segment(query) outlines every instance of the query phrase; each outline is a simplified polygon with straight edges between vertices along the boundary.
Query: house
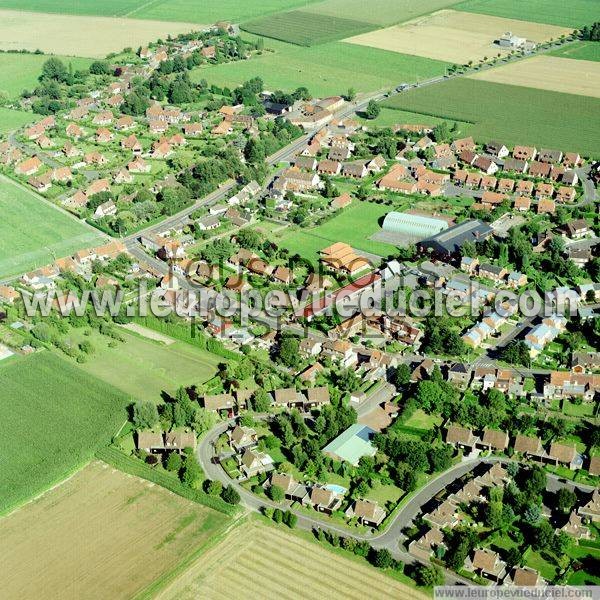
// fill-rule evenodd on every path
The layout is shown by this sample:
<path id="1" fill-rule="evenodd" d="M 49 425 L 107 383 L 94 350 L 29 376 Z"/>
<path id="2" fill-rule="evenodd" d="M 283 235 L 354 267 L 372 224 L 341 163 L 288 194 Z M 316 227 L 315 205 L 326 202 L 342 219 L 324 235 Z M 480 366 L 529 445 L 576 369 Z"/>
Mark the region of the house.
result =
<path id="1" fill-rule="evenodd" d="M 16 166 L 15 171 L 17 174 L 29 176 L 35 174 L 39 170 L 42 165 L 42 161 L 36 156 L 33 156 L 23 161 Z"/>
<path id="2" fill-rule="evenodd" d="M 507 279 L 507 284 L 509 288 L 517 289 L 527 284 L 528 278 L 527 280 L 527 275 L 516 271 L 513 271 L 508 274 Z"/>
<path id="3" fill-rule="evenodd" d="M 472 373 L 471 369 L 466 365 L 462 363 L 455 363 L 448 369 L 447 376 L 448 381 L 453 383 L 457 383 L 461 386 L 465 387 L 469 384 L 471 379 Z"/>
<path id="4" fill-rule="evenodd" d="M 469 566 L 468 564 L 469 558 L 465 564 L 465 568 L 472 570 L 482 576 L 496 582 L 500 582 L 506 574 L 506 563 L 501 560 L 498 553 L 487 549 L 476 549 Z"/>
<path id="5" fill-rule="evenodd" d="M 322 344 L 322 353 L 326 356 L 328 356 L 337 361 L 346 368 L 354 365 L 357 361 L 357 355 L 349 341 L 345 340 L 328 340 Z"/>
<path id="6" fill-rule="evenodd" d="M 151 169 L 151 165 L 147 162 L 140 156 L 136 156 L 133 160 L 129 162 L 127 166 L 127 170 L 131 173 L 148 173 Z"/>
<path id="7" fill-rule="evenodd" d="M 128 115 L 124 115 L 117 119 L 114 127 L 118 131 L 125 131 L 130 129 L 135 126 L 135 122 L 132 116 Z"/>
<path id="8" fill-rule="evenodd" d="M 105 165 L 108 161 L 104 155 L 96 151 L 88 152 L 84 157 L 84 162 L 88 165 Z"/>
<path id="9" fill-rule="evenodd" d="M 600 476 L 600 456 L 598 455 L 590 457 L 587 468 L 589 474 L 593 476 Z M 597 507 L 600 509 L 600 506 Z"/>
<path id="10" fill-rule="evenodd" d="M 318 362 L 312 365 L 311 365 L 305 369 L 300 373 L 297 376 L 299 380 L 305 383 L 314 383 L 318 375 L 324 371 L 324 367 Z"/>
<path id="11" fill-rule="evenodd" d="M 502 282 L 508 273 L 507 269 L 503 267 L 498 266 L 487 263 L 482 263 L 479 268 L 479 276 L 489 279 L 497 283 Z"/>
<path id="12" fill-rule="evenodd" d="M 578 541 L 582 539 L 589 539 L 592 537 L 590 529 L 584 524 L 582 516 L 573 510 L 570 515 L 568 522 L 560 529 Z"/>
<path id="13" fill-rule="evenodd" d="M 322 343 L 315 339 L 309 337 L 305 337 L 300 341 L 299 348 L 299 352 L 304 356 L 317 356 L 320 354 L 322 347 Z"/>
<path id="14" fill-rule="evenodd" d="M 537 207 L 537 214 L 550 214 L 554 215 L 556 211 L 556 205 L 554 200 L 547 198 L 543 198 L 539 200 Z"/>
<path id="15" fill-rule="evenodd" d="M 546 178 L 550 176 L 551 170 L 551 165 L 537 161 L 531 161 L 529 167 L 528 171 L 529 175 L 533 177 Z"/>
<path id="16" fill-rule="evenodd" d="M 301 394 L 294 388 L 280 388 L 273 391 L 273 402 L 276 407 L 297 408 L 303 408 L 304 404 L 304 400 Z"/>
<path id="17" fill-rule="evenodd" d="M 114 138 L 114 134 L 108 129 L 103 127 L 98 129 L 95 134 L 97 143 L 106 143 L 110 141 Z"/>
<path id="18" fill-rule="evenodd" d="M 357 499 L 345 512 L 346 517 L 349 519 L 357 518 L 358 522 L 369 527 L 378 527 L 384 519 L 386 515 L 386 511 L 379 506 L 377 502 L 367 500 Z"/>
<path id="19" fill-rule="evenodd" d="M 164 441 L 162 433 L 152 432 L 137 432 L 136 437 L 136 445 L 138 449 L 150 453 L 162 452 L 165 448 Z"/>
<path id="20" fill-rule="evenodd" d="M 538 161 L 544 163 L 560 163 L 563 157 L 563 153 L 559 150 L 545 149 L 540 149 L 537 158 Z"/>
<path id="21" fill-rule="evenodd" d="M 457 139 L 453 141 L 451 145 L 451 149 L 455 152 L 459 153 L 465 151 L 469 151 L 473 152 L 476 147 L 475 143 L 472 137 L 467 137 L 465 138 Z"/>
<path id="22" fill-rule="evenodd" d="M 321 174 L 336 175 L 340 173 L 341 169 L 341 163 L 334 160 L 325 159 L 318 162 L 317 167 L 317 172 Z"/>
<path id="23" fill-rule="evenodd" d="M 356 161 L 344 163 L 342 170 L 342 176 L 347 177 L 358 179 L 363 178 L 367 176 L 369 172 L 366 165 L 366 161 Z"/>
<path id="24" fill-rule="evenodd" d="M 508 148 L 503 144 L 499 142 L 495 141 L 489 141 L 485 146 L 485 151 L 490 154 L 498 158 L 503 158 L 508 156 L 509 152 Z"/>
<path id="25" fill-rule="evenodd" d="M 117 207 L 113 200 L 108 200 L 97 207 L 94 213 L 94 218 L 98 219 L 103 217 L 115 215 L 117 212 Z"/>
<path id="26" fill-rule="evenodd" d="M 545 582 L 536 570 L 530 567 L 522 567 L 516 566 L 511 574 L 504 580 L 503 585 L 505 586 L 528 587 L 533 587 L 545 585 Z"/>
<path id="27" fill-rule="evenodd" d="M 583 160 L 581 156 L 577 153 L 573 152 L 565 152 L 563 159 L 563 165 L 568 168 L 575 168 L 580 166 L 583 164 Z"/>
<path id="28" fill-rule="evenodd" d="M 557 442 L 552 442 L 548 454 L 549 458 L 554 462 L 557 467 L 560 464 L 568 466 L 570 470 L 575 470 L 582 467 L 582 457 L 577 452 L 575 445 L 576 444 L 570 445 Z"/>
<path id="29" fill-rule="evenodd" d="M 243 449 L 250 447 L 256 446 L 258 442 L 258 435 L 255 429 L 244 426 L 236 425 L 232 430 L 228 430 L 228 435 L 231 445 L 237 453 Z"/>
<path id="30" fill-rule="evenodd" d="M 504 178 L 499 180 L 497 187 L 497 191 L 504 194 L 508 194 L 513 192 L 516 184 L 515 180 L 509 179 Z"/>
<path id="31" fill-rule="evenodd" d="M 500 193 L 487 190 L 483 192 L 481 199 L 481 204 L 486 208 L 492 209 L 498 206 L 507 200 L 508 198 L 507 196 L 501 193 Z"/>
<path id="32" fill-rule="evenodd" d="M 520 146 L 518 145 L 513 148 L 512 154 L 515 159 L 523 161 L 527 161 L 535 159 L 538 150 L 534 147 L 524 146 Z"/>
<path id="33" fill-rule="evenodd" d="M 538 200 L 545 198 L 549 199 L 553 198 L 554 194 L 554 188 L 552 184 L 548 183 L 539 183 L 536 188 L 535 196 Z"/>
<path id="34" fill-rule="evenodd" d="M 284 473 L 273 473 L 268 484 L 271 486 L 277 486 L 283 490 L 285 499 L 295 502 L 307 503 L 308 489 L 303 485 L 298 483 L 293 477 L 294 476 Z"/>
<path id="35" fill-rule="evenodd" d="M 164 435 L 165 450 L 174 450 L 181 454 L 186 447 L 195 450 L 197 443 L 195 432 L 189 432 L 176 431 L 172 432 L 166 432 Z"/>
<path id="36" fill-rule="evenodd" d="M 352 276 L 370 267 L 369 261 L 355 253 L 351 246 L 342 242 L 337 242 L 327 247 L 320 251 L 320 260 L 327 267 L 336 271 L 340 271 Z"/>
<path id="37" fill-rule="evenodd" d="M 153 144 L 151 156 L 156 159 L 164 159 L 170 156 L 173 152 L 172 148 L 169 142 L 165 141 L 158 141 Z"/>
<path id="38" fill-rule="evenodd" d="M 37 192 L 42 193 L 46 191 L 51 187 L 52 183 L 51 172 L 47 172 L 39 176 L 33 176 L 28 179 L 28 184 L 36 190 Z"/>
<path id="39" fill-rule="evenodd" d="M 110 191 L 110 185 L 108 179 L 101 178 L 103 179 L 98 179 L 93 181 L 88 187 L 85 194 L 89 197 L 95 194 L 102 192 L 106 192 Z"/>
<path id="40" fill-rule="evenodd" d="M 506 158 L 503 166 L 503 170 L 507 172 L 513 172 L 523 174 L 527 172 L 529 165 L 527 161 L 523 160 L 519 160 L 515 158 Z"/>
<path id="41" fill-rule="evenodd" d="M 600 521 L 600 491 L 597 489 L 595 489 L 587 503 L 579 507 L 578 513 L 594 522 Z"/>
<path id="42" fill-rule="evenodd" d="M 556 193 L 556 201 L 564 203 L 570 203 L 574 201 L 576 196 L 576 192 L 574 188 L 565 186 L 560 186 Z"/>
<path id="43" fill-rule="evenodd" d="M 438 547 L 445 548 L 444 539 L 444 535 L 438 527 L 430 527 L 420 538 L 412 540 L 409 545 L 408 548 L 409 553 L 417 558 L 428 562 L 434 554 Z"/>
<path id="44" fill-rule="evenodd" d="M 306 397 L 305 406 L 304 405 L 305 410 L 310 409 L 319 408 L 326 404 L 330 404 L 330 398 L 329 389 L 325 386 L 320 387 L 312 387 L 305 390 Z"/>
<path id="45" fill-rule="evenodd" d="M 233 396 L 227 393 L 203 396 L 203 405 L 206 410 L 215 411 L 226 411 L 229 416 L 233 416 L 237 411 L 237 405 Z"/>
<path id="46" fill-rule="evenodd" d="M 480 446 L 489 450 L 504 451 L 508 448 L 509 442 L 509 434 L 505 431 L 497 430 L 486 428 L 480 443 Z"/>
<path id="47" fill-rule="evenodd" d="M 216 49 L 214 45 L 210 45 L 212 46 L 208 46 L 201 49 L 201 54 L 204 58 L 211 59 L 215 57 L 216 55 Z"/>
<path id="48" fill-rule="evenodd" d="M 3 302 L 7 304 L 13 304 L 20 296 L 19 292 L 16 291 L 13 287 L 5 285 L 0 285 L 0 302 Z"/>
<path id="49" fill-rule="evenodd" d="M 74 123 L 70 123 L 66 128 L 66 135 L 71 138 L 78 139 L 83 136 L 83 130 L 79 126 Z"/>
<path id="50" fill-rule="evenodd" d="M 531 204 L 531 198 L 526 196 L 516 196 L 514 200 L 513 208 L 520 212 L 525 212 L 530 210 Z"/>
<path id="51" fill-rule="evenodd" d="M 571 370 L 575 373 L 584 373 L 588 371 L 593 371 L 600 370 L 600 352 L 573 352 L 571 360 Z"/>
<path id="52" fill-rule="evenodd" d="M 438 529 L 452 528 L 460 522 L 460 518 L 457 512 L 457 505 L 450 499 L 446 499 L 430 512 L 423 515 L 423 519 Z"/>
<path id="53" fill-rule="evenodd" d="M 481 176 L 481 179 L 479 185 L 481 189 L 486 190 L 492 191 L 496 189 L 497 183 L 498 182 L 496 177 L 488 175 Z M 487 204 L 493 204 L 492 202 Z"/>
<path id="54" fill-rule="evenodd" d="M 270 471 L 274 468 L 274 463 L 272 458 L 269 454 L 248 448 L 246 448 L 242 457 L 238 458 L 239 464 L 239 468 L 243 475 L 248 479 L 256 475 Z"/>
<path id="55" fill-rule="evenodd" d="M 129 136 L 121 140 L 121 147 L 124 149 L 131 150 L 135 154 L 141 153 L 143 149 L 142 145 L 134 134 L 130 134 Z"/>
<path id="56" fill-rule="evenodd" d="M 492 175 L 498 171 L 498 165 L 491 159 L 487 157 L 483 156 L 478 156 L 474 161 L 472 166 L 476 168 L 488 175 Z"/>
<path id="57" fill-rule="evenodd" d="M 479 441 L 479 438 L 473 434 L 472 429 L 456 425 L 451 425 L 447 428 L 445 441 L 446 443 L 460 448 L 472 450 Z"/>
<path id="58" fill-rule="evenodd" d="M 543 448 L 542 443 L 539 437 L 529 436 L 521 434 L 517 434 L 513 448 L 515 452 L 520 454 L 527 458 L 531 458 L 535 460 L 542 461 L 547 460 L 547 454 Z"/>
<path id="59" fill-rule="evenodd" d="M 567 222 L 564 226 L 563 230 L 565 235 L 571 239 L 574 240 L 580 239 L 585 237 L 591 233 L 590 227 L 585 219 L 576 219 Z"/>
<path id="60" fill-rule="evenodd" d="M 306 503 L 310 505 L 314 509 L 319 512 L 323 512 L 327 514 L 331 514 L 340 508 L 343 500 L 343 492 L 328 487 L 319 485 L 315 485 L 312 489 L 309 498 Z"/>

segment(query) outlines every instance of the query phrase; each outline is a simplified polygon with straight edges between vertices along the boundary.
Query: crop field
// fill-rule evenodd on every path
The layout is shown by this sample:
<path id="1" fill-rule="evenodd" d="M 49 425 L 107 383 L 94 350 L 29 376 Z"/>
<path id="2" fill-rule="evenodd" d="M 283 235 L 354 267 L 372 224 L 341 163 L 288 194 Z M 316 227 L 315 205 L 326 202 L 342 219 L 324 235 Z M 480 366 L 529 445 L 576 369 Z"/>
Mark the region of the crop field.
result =
<path id="1" fill-rule="evenodd" d="M 571 30 L 567 28 L 491 16 L 460 12 L 452 10 L 444 10 L 419 18 L 400 25 L 359 35 L 345 40 L 352 43 L 440 60 L 445 60 L 463 64 L 471 60 L 475 61 L 510 52 L 510 48 L 502 48 L 493 42 L 504 32 L 511 31 L 515 34 L 539 43 L 549 39 L 569 34 Z"/>
<path id="2" fill-rule="evenodd" d="M 444 73 L 449 63 L 340 42 L 335 42 L 305 48 L 268 39 L 267 46 L 273 52 L 266 52 L 249 60 L 201 67 L 191 72 L 191 77 L 195 82 L 205 78 L 210 84 L 232 87 L 257 75 L 262 78 L 267 89 L 293 90 L 304 84 L 314 96 L 342 94 L 351 86 L 358 92 L 374 91 L 394 87 L 401 82 L 430 78 Z M 368 69 L 356 68 L 360 64 L 369 65 Z"/>
<path id="3" fill-rule="evenodd" d="M 295 8 L 318 0 L 245 0 L 241 2 L 237 0 L 175 0 L 105 0 L 101 2 L 94 0 L 0 0 L 0 8 L 38 12 L 113 17 L 133 17 L 142 19 L 175 20 L 199 23 L 211 23 L 221 20 L 227 20 L 236 23 L 263 15 Z"/>
<path id="4" fill-rule="evenodd" d="M 28 190 L 17 185 L 4 177 L 0 177 L 0 276 L 7 276 L 19 273 L 48 264 L 56 258 L 68 256 L 83 248 L 101 244 L 104 236 L 47 203 Z"/>
<path id="5" fill-rule="evenodd" d="M 41 497 L 0 521 L 0 537 L 5 550 L 0 567 L 3 598 L 131 598 L 151 584 L 153 580 L 173 570 L 180 562 L 199 549 L 228 522 L 226 516 L 176 495 L 159 486 L 116 470 L 102 462 L 94 461 L 71 478 Z"/>
<path id="6" fill-rule="evenodd" d="M 48 60 L 49 56 L 40 54 L 6 53 L 0 53 L 0 92 L 4 92 L 10 98 L 15 98 L 25 89 L 32 90 L 38 83 L 38 78 L 41 72 L 43 63 Z M 90 59 L 70 56 L 57 56 L 68 66 L 70 63 L 74 71 L 79 70 L 87 69 L 92 62 Z M 3 30 L 0 25 L 0 30 Z"/>
<path id="7" fill-rule="evenodd" d="M 301 10 L 296 10 L 277 14 L 247 22 L 242 25 L 244 30 L 253 34 L 264 36 L 303 46 L 310 46 L 340 39 L 373 29 L 374 25 L 367 22 L 338 16 L 328 16 Z"/>
<path id="8" fill-rule="evenodd" d="M 47 53 L 102 58 L 112 52 L 117 52 L 127 47 L 134 48 L 167 35 L 189 32 L 199 26 L 187 23 L 104 17 L 66 15 L 0 10 L 1 33 L 0 40 L 0 50 L 26 50 L 33 51 L 39 49 Z"/>
<path id="9" fill-rule="evenodd" d="M 586 41 L 580 41 L 567 45 L 548 53 L 549 55 L 573 59 L 589 61 L 600 61 L 600 44 L 596 42 Z"/>
<path id="10" fill-rule="evenodd" d="M 0 387 L 2 394 L 0 405 L 0 421 L 3 426 L 3 435 L 0 441 L 0 482 L 0 514 L 50 487 L 90 460 L 96 450 L 109 441 L 126 419 L 126 407 L 130 399 L 111 386 L 81 371 L 66 361 L 46 350 L 32 355 L 0 362 Z"/>
<path id="11" fill-rule="evenodd" d="M 100 335 L 88 338 L 95 347 L 95 352 L 85 363 L 76 365 L 91 375 L 103 380 L 130 395 L 141 400 L 160 401 L 162 390 L 172 394 L 182 385 L 188 386 L 206 381 L 214 375 L 218 365 L 223 359 L 206 351 L 181 341 L 177 341 L 168 345 L 130 333 L 123 329 L 119 331 L 125 341 L 114 348 L 108 348 L 108 339 Z"/>
<path id="12" fill-rule="evenodd" d="M 401 598 L 406 599 L 427 598 L 424 594 L 386 576 L 371 567 L 327 550 L 316 544 L 295 536 L 281 529 L 249 521 L 235 528 L 217 545 L 204 554 L 183 574 L 154 598 L 161 600 L 183 600 L 251 597 L 259 599 L 274 598 L 290 599 L 301 598 L 362 599 L 368 597 L 374 599 Z"/>
<path id="13" fill-rule="evenodd" d="M 0 107 L 0 134 L 4 134 L 21 127 L 35 120 L 37 116 L 29 112 L 28 112 Z"/>
<path id="14" fill-rule="evenodd" d="M 588 61 L 550 56 L 537 56 L 469 76 L 473 79 L 553 91 L 600 98 L 600 62 Z"/>
<path id="15" fill-rule="evenodd" d="M 403 22 L 456 4 L 457 0 L 423 0 L 419 2 L 412 0 L 372 0 L 367 4 L 362 0 L 326 0 L 308 6 L 305 10 L 312 13 L 328 16 L 340 16 L 365 22 L 378 26 L 384 26 Z"/>
<path id="16" fill-rule="evenodd" d="M 367 119 L 363 117 L 358 117 L 361 122 L 370 127 L 390 127 L 397 124 L 419 124 L 433 127 L 443 122 L 447 122 L 447 119 L 424 115 L 412 112 L 383 107 L 376 119 Z M 457 135 L 464 136 L 470 135 L 472 124 L 454 120 L 453 119 L 452 124 L 457 123 L 459 128 Z"/>
<path id="17" fill-rule="evenodd" d="M 388 206 L 354 200 L 352 204 L 332 219 L 314 228 L 304 228 L 286 232 L 280 237 L 273 235 L 273 239 L 279 246 L 287 248 L 292 255 L 296 253 L 309 260 L 316 261 L 319 251 L 331 244 L 340 241 L 350 244 L 355 249 L 378 256 L 385 257 L 394 252 L 395 247 L 389 244 L 373 241 L 368 239 L 372 234 L 380 230 L 379 220 L 392 209 Z"/>
<path id="18" fill-rule="evenodd" d="M 567 4 L 564 0 L 466 0 L 454 6 L 455 9 L 465 11 L 522 20 L 546 23 L 566 27 L 577 28 L 597 20 L 598 8 L 597 0 L 569 0 Z"/>
<path id="19" fill-rule="evenodd" d="M 600 155 L 600 120 L 596 119 L 600 109 L 600 100 L 596 98 L 539 90 L 531 88 L 461 78 L 451 80 L 442 84 L 409 91 L 398 95 L 385 102 L 386 107 L 422 114 L 424 119 L 429 115 L 452 120 L 459 120 L 473 123 L 470 133 L 482 141 L 498 138 L 507 144 L 537 144 L 560 148 L 564 151 L 576 151 L 586 155 Z"/>

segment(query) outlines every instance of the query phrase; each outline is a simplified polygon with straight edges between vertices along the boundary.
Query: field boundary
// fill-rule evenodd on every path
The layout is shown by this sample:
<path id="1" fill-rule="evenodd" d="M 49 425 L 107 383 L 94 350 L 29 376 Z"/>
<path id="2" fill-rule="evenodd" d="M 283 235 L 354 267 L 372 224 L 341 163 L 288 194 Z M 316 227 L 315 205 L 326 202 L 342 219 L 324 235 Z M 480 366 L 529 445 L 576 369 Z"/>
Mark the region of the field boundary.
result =
<path id="1" fill-rule="evenodd" d="M 222 500 L 198 490 L 186 487 L 175 478 L 154 469 L 141 461 L 127 455 L 114 446 L 109 446 L 96 451 L 96 458 L 108 464 L 121 471 L 156 484 L 182 497 L 227 515 L 232 516 L 238 513 L 238 509 Z"/>

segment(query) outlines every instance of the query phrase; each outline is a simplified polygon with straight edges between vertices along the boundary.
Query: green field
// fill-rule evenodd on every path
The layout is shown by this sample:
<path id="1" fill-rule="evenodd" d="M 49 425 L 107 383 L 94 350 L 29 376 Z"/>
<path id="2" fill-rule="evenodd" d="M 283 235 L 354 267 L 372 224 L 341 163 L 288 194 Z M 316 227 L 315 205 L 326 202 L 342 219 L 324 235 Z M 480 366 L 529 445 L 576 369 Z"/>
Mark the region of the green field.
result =
<path id="1" fill-rule="evenodd" d="M 37 119 L 37 116 L 30 112 L 8 109 L 9 108 L 0 107 L 0 134 L 4 134 L 21 127 Z"/>
<path id="2" fill-rule="evenodd" d="M 97 0 L 0 0 L 0 9 L 24 10 L 38 12 L 99 16 L 130 17 L 160 20 L 191 22 L 209 24 L 219 20 L 227 20 L 237 23 L 244 20 L 305 5 L 314 0 L 246 0 L 242 2 L 234 0 L 105 0 L 101 2 Z"/>
<path id="3" fill-rule="evenodd" d="M 597 0 L 551 0 L 466 0 L 456 5 L 453 9 L 501 17 L 549 24 L 558 26 L 578 28 L 598 19 L 598 4 Z"/>
<path id="4" fill-rule="evenodd" d="M 0 387 L 1 391 L 0 417 L 4 432 L 0 441 L 0 482 L 0 514 L 50 487 L 90 460 L 97 449 L 108 443 L 126 419 L 126 409 L 129 399 L 113 387 L 89 375 L 48 351 L 43 351 L 27 357 L 14 358 L 0 364 Z"/>
<path id="5" fill-rule="evenodd" d="M 310 46 L 341 39 L 369 31 L 375 28 L 373 24 L 363 21 L 337 16 L 330 16 L 299 10 L 279 13 L 244 23 L 242 29 L 253 34 L 268 37 L 303 46 Z"/>
<path id="6" fill-rule="evenodd" d="M 422 114 L 424 119 L 429 115 L 451 120 L 473 122 L 470 133 L 479 140 L 484 141 L 497 137 L 507 144 L 538 144 L 543 146 L 558 147 L 565 151 L 576 151 L 586 155 L 600 155 L 600 99 L 462 78 L 457 78 L 438 85 L 421 88 L 400 94 L 385 102 L 384 106 Z"/>
<path id="7" fill-rule="evenodd" d="M 47 264 L 58 258 L 68 256 L 80 249 L 102 244 L 102 235 L 50 205 L 29 191 L 0 176 L 0 276 L 7 276 L 21 273 Z"/>
<path id="8" fill-rule="evenodd" d="M 215 374 L 217 366 L 223 359 L 206 351 L 181 341 L 166 345 L 120 329 L 119 332 L 126 341 L 115 348 L 108 348 L 108 339 L 98 334 L 88 337 L 96 350 L 86 363 L 76 365 L 91 375 L 103 380 L 130 395 L 141 400 L 160 401 L 162 391 L 172 394 L 182 385 L 188 386 L 204 382 Z"/>
<path id="9" fill-rule="evenodd" d="M 440 118 L 397 109 L 382 107 L 377 118 L 371 120 L 359 116 L 359 120 L 366 125 L 370 127 L 389 127 L 398 124 L 420 124 L 434 126 L 443 122 L 447 122 L 447 119 Z M 459 127 L 458 135 L 470 135 L 472 124 L 459 121 L 452 121 L 458 123 Z"/>
<path id="10" fill-rule="evenodd" d="M 192 80 L 197 81 L 205 79 L 211 84 L 232 87 L 258 75 L 263 79 L 266 89 L 292 90 L 304 84 L 314 96 L 320 96 L 345 93 L 348 88 L 353 87 L 358 93 L 393 88 L 401 82 L 433 77 L 444 72 L 448 64 L 444 62 L 340 42 L 336 42 L 305 48 L 269 39 L 267 47 L 274 52 L 266 52 L 247 61 L 240 61 L 204 67 L 192 71 Z M 370 65 L 361 69 L 360 65 Z"/>
<path id="11" fill-rule="evenodd" d="M 296 253 L 309 260 L 313 261 L 317 259 L 319 251 L 331 244 L 340 241 L 345 242 L 357 249 L 383 257 L 386 257 L 395 251 L 395 247 L 391 245 L 366 239 L 374 233 L 380 230 L 379 220 L 392 209 L 388 206 L 354 200 L 351 206 L 345 209 L 341 213 L 325 223 L 316 227 L 308 229 L 297 229 L 293 231 L 286 231 L 280 238 L 275 234 L 272 239 L 278 246 L 287 248 L 293 256 Z"/>
<path id="12" fill-rule="evenodd" d="M 565 46 L 550 52 L 549 55 L 573 59 L 593 61 L 600 61 L 600 43 L 588 41 L 579 41 Z"/>
<path id="13" fill-rule="evenodd" d="M 38 78 L 41 72 L 43 63 L 49 59 L 50 55 L 38 54 L 14 53 L 0 53 L 0 93 L 5 93 L 10 98 L 17 98 L 24 89 L 32 90 L 38 83 Z M 71 64 L 74 70 L 87 69 L 91 63 L 92 59 L 77 57 L 72 57 L 58 56 L 67 65 Z M 0 1 L 0 8 L 2 7 L 1 0 Z"/>

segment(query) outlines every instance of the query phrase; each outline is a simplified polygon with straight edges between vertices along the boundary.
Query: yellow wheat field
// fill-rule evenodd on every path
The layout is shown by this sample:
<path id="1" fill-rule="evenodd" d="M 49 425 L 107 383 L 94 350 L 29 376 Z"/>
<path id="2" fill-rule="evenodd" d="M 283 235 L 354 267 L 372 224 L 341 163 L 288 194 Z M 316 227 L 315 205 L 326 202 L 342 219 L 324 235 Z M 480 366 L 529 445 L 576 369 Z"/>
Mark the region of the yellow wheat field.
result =
<path id="1" fill-rule="evenodd" d="M 62 484 L 8 516 L 0 520 L 0 565 L 1 597 L 5 600 L 43 598 L 47 600 L 71 598 L 94 600 L 130 598 L 173 567 L 200 546 L 227 521 L 221 514 L 175 495 L 161 487 L 115 470 L 103 463 L 94 462 Z"/>
<path id="2" fill-rule="evenodd" d="M 435 13 L 395 26 L 363 34 L 346 39 L 346 42 L 402 53 L 462 64 L 471 60 L 476 61 L 486 57 L 491 58 L 499 53 L 504 54 L 510 51 L 493 43 L 503 34 L 509 31 L 515 35 L 538 43 L 552 38 L 571 33 L 570 29 L 550 25 L 451 10 L 442 10 Z"/>
<path id="3" fill-rule="evenodd" d="M 374 568 L 332 553 L 319 545 L 299 538 L 285 530 L 264 525 L 250 521 L 234 529 L 216 546 L 203 555 L 184 573 L 174 582 L 157 596 L 157 600 L 209 600 L 239 598 L 292 600 L 321 598 L 345 600 L 384 599 L 395 598 L 424 600 L 427 596 L 380 573 Z"/>
<path id="4" fill-rule="evenodd" d="M 117 52 L 127 47 L 136 49 L 141 45 L 167 36 L 202 29 L 204 25 L 176 22 L 169 22 L 120 18 L 64 15 L 4 10 L 0 10 L 0 50 L 41 50 L 47 53 L 97 58 L 101 58 L 112 52 Z"/>
<path id="5" fill-rule="evenodd" d="M 472 79 L 479 79 L 492 82 L 521 86 L 600 98 L 600 62 L 589 61 L 547 56 L 537 56 L 472 75 Z"/>

